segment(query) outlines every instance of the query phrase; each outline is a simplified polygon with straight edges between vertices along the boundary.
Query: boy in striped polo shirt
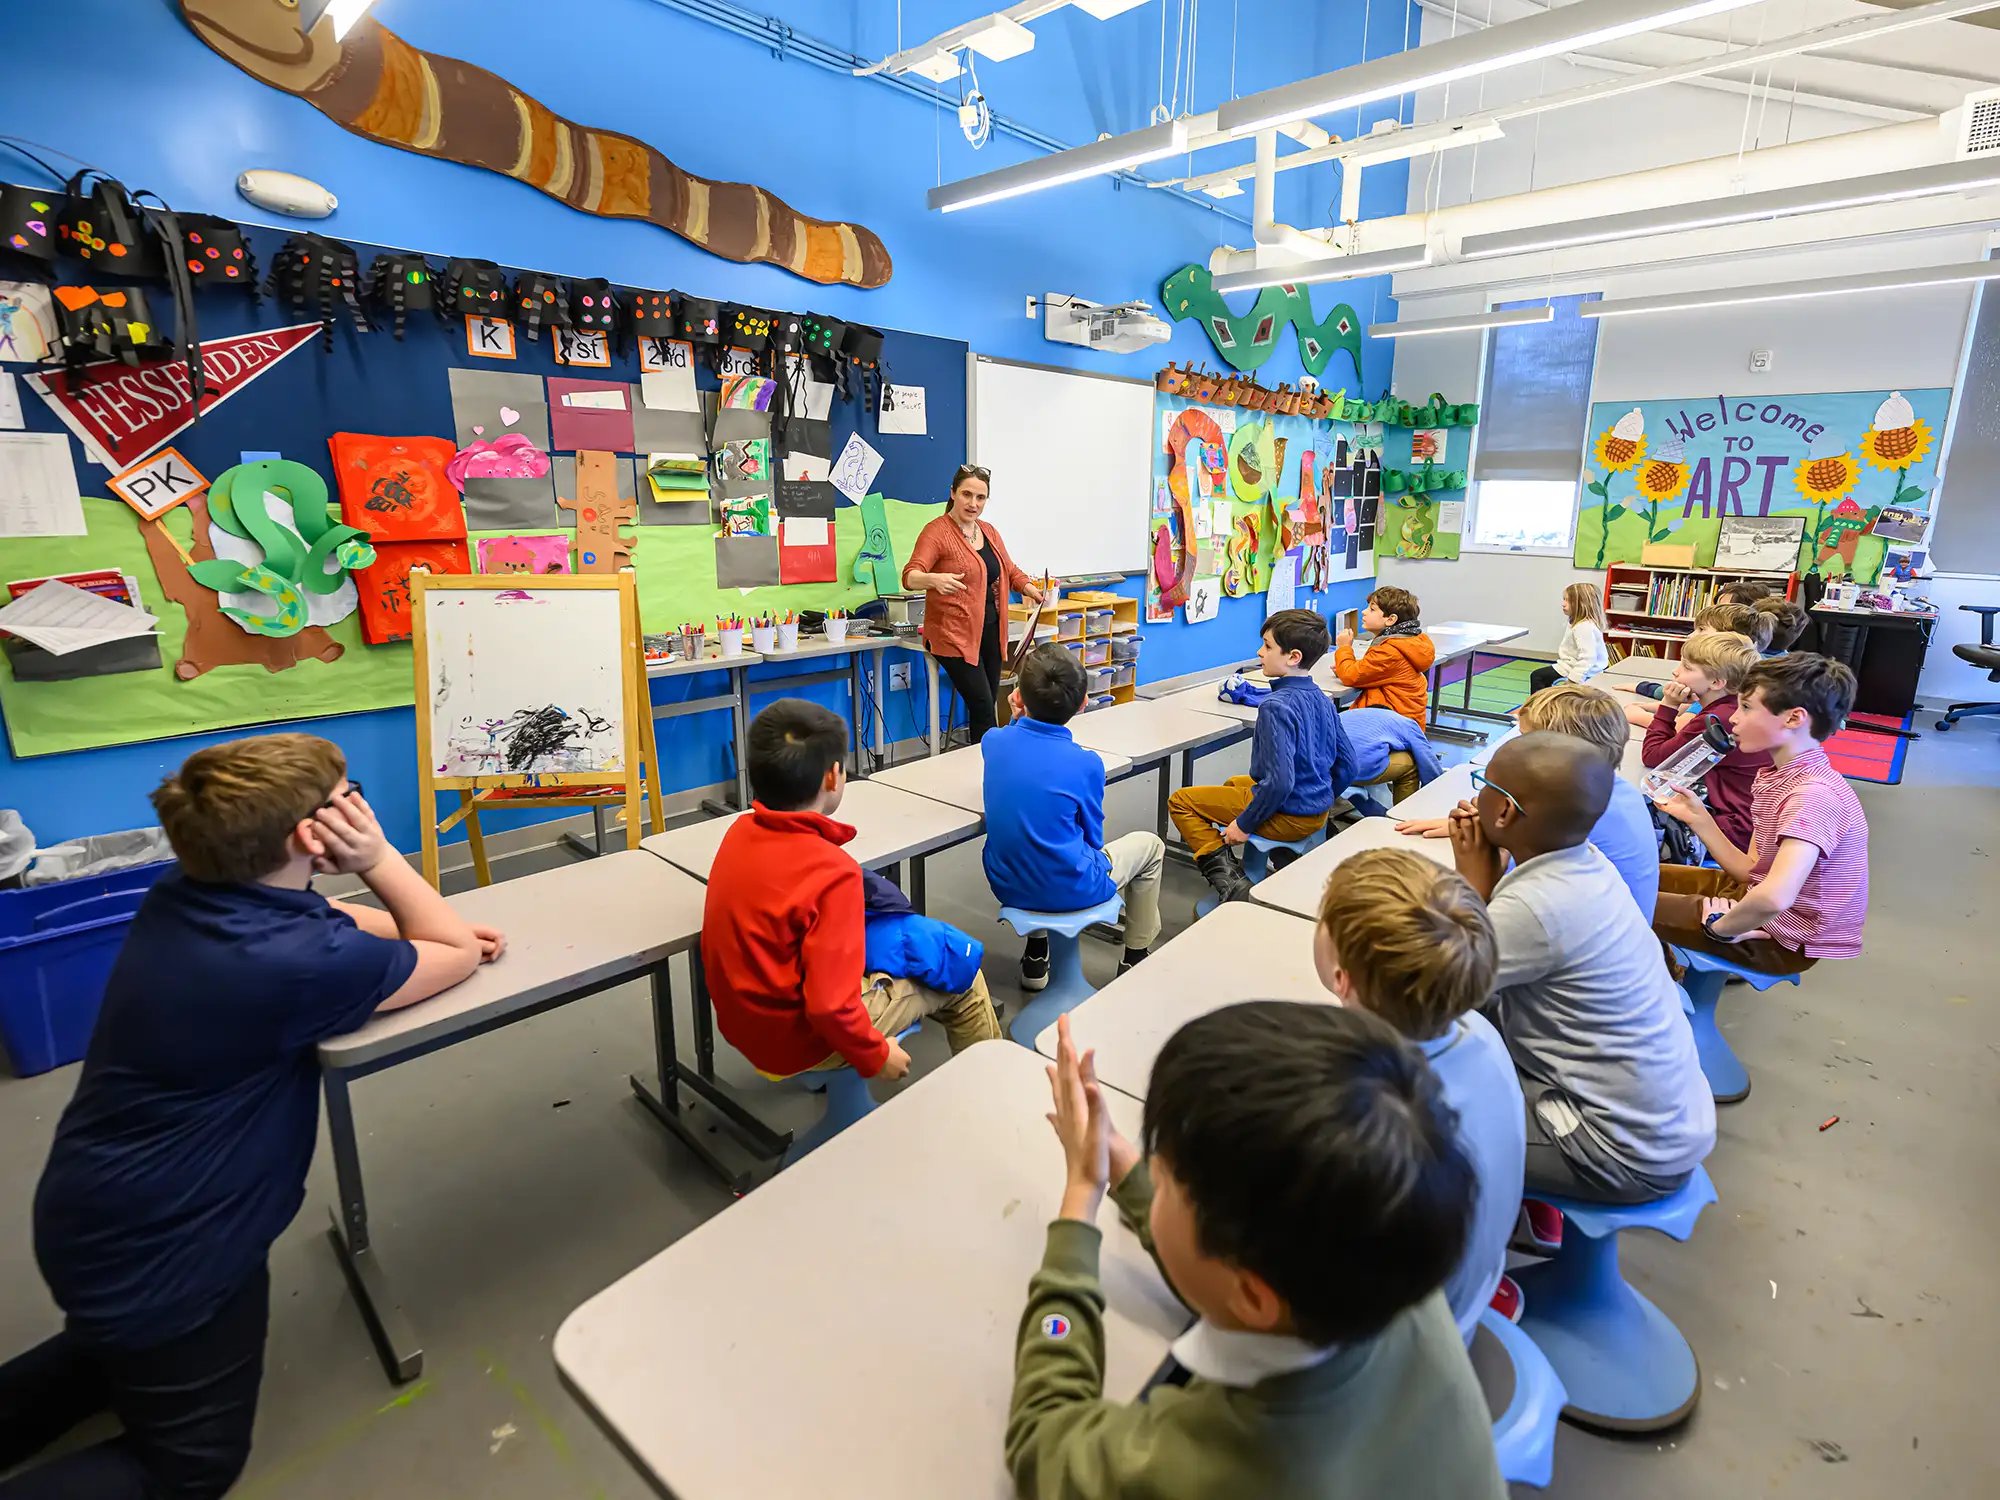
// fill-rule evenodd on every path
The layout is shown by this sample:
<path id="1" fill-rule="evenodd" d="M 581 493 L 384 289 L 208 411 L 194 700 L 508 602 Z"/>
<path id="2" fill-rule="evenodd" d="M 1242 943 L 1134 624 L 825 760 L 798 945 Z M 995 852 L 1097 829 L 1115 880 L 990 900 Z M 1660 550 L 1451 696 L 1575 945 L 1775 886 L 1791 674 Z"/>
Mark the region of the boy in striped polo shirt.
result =
<path id="1" fill-rule="evenodd" d="M 1752 792 L 1750 848 L 1739 851 L 1721 832 L 1707 808 L 1684 792 L 1660 805 L 1695 831 L 1721 867 L 1719 871 L 1664 865 L 1653 926 L 1664 942 L 1720 955 L 1771 974 L 1801 973 L 1822 958 L 1852 958 L 1861 952 L 1868 886 L 1868 828 L 1860 802 L 1846 780 L 1828 761 L 1822 744 L 1846 719 L 1856 691 L 1856 676 L 1844 665 L 1816 655 L 1794 653 L 1760 662 L 1746 677 L 1733 723 L 1737 748 L 1748 754 L 1768 752 L 1773 764 L 1757 776 Z"/>

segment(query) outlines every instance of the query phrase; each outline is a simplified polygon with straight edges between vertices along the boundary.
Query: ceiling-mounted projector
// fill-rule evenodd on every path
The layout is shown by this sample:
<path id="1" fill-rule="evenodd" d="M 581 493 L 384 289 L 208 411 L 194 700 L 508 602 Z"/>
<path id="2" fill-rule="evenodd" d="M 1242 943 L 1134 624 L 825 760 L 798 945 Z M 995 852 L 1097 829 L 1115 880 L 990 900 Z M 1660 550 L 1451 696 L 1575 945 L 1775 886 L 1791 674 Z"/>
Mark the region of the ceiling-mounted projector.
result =
<path id="1" fill-rule="evenodd" d="M 1080 346 L 1107 353 L 1133 353 L 1169 341 L 1173 330 L 1167 322 L 1151 314 L 1151 303 L 1132 301 L 1114 305 L 1102 305 L 1059 294 L 1048 294 L 1042 299 L 1045 337 L 1052 341 Z"/>

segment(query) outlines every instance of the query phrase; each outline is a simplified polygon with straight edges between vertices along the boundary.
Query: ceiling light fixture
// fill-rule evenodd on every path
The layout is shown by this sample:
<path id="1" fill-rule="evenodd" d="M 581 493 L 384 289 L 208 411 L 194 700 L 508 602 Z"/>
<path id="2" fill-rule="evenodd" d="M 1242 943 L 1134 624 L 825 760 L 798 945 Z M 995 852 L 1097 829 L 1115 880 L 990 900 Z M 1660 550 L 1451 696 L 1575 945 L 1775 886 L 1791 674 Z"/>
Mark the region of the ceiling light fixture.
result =
<path id="1" fill-rule="evenodd" d="M 1146 0 L 1070 0 L 1074 5 L 1098 20 L 1107 20 L 1143 4 Z"/>
<path id="2" fill-rule="evenodd" d="M 1597 218 L 1465 236 L 1459 249 L 1462 260 L 1574 247 L 1844 208 L 1970 191 L 2000 185 L 2000 160 L 1989 158 L 1902 170 L 1602 216 Z"/>
<path id="3" fill-rule="evenodd" d="M 1370 337 L 1389 339 L 1545 323 L 1553 320 L 1553 306 L 1539 307 L 1369 325 L 1367 332 Z"/>
<path id="4" fill-rule="evenodd" d="M 985 25 L 965 37 L 964 44 L 983 57 L 996 62 L 1005 61 L 1031 51 L 1035 45 L 1035 34 L 1030 29 L 1005 15 L 997 14 L 988 17 Z"/>
<path id="5" fill-rule="evenodd" d="M 906 71 L 938 84 L 949 82 L 960 76 L 965 69 L 954 52 L 940 50 L 908 66 Z"/>
<path id="6" fill-rule="evenodd" d="M 1348 167 L 1361 168 L 1503 139 L 1506 132 L 1497 121 L 1467 126 L 1442 139 L 1408 130 L 1383 132 L 1385 138 L 1379 146 L 1371 148 L 1363 141 L 1356 144 L 1362 148 L 1343 158 Z"/>
<path id="7" fill-rule="evenodd" d="M 1795 300 L 1932 286 L 1962 284 L 2000 279 L 2000 259 L 1978 262 L 1861 274 L 1796 282 L 1759 285 L 1584 303 L 1579 310 L 1585 318 L 1602 318 L 1685 311 L 1765 302 Z"/>
<path id="8" fill-rule="evenodd" d="M 1376 101 L 1740 8 L 1755 0 L 1580 0 L 1530 16 L 1241 97 L 1219 107 L 1216 127 L 1224 134 L 1240 137 L 1263 129 Z"/>
<path id="9" fill-rule="evenodd" d="M 930 189 L 927 196 L 928 208 L 943 212 L 955 211 L 1121 170 L 1180 153 L 1186 148 L 1187 120 L 1178 119 Z"/>
<path id="10" fill-rule="evenodd" d="M 1428 266 L 1431 259 L 1428 244 L 1424 244 L 1285 265 L 1265 267 L 1219 275 L 1213 279 L 1214 290 L 1224 293 L 1252 290 L 1273 286 L 1295 286 L 1353 279 Z"/>

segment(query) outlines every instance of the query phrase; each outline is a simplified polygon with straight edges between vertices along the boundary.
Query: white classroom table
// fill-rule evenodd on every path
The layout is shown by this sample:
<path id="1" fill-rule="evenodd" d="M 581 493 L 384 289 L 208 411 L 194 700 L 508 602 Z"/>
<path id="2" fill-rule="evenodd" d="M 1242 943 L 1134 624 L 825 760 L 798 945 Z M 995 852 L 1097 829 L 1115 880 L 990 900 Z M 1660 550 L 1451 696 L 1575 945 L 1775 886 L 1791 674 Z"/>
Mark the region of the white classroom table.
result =
<path id="1" fill-rule="evenodd" d="M 752 695 L 780 694 L 815 683 L 847 680 L 849 691 L 849 714 L 853 735 L 853 775 L 867 776 L 870 751 L 878 761 L 886 749 L 886 678 L 883 666 L 883 653 L 900 649 L 920 656 L 925 655 L 920 637 L 864 631 L 853 621 L 844 640 L 836 644 L 822 635 L 801 635 L 793 651 L 773 650 L 760 653 L 761 663 L 770 666 L 845 657 L 845 667 L 758 677 L 747 682 Z M 863 657 L 873 657 L 864 668 Z"/>
<path id="2" fill-rule="evenodd" d="M 1168 827 L 1168 801 L 1171 791 L 1171 758 L 1176 752 L 1182 755 L 1184 781 L 1191 778 L 1193 761 L 1198 751 L 1240 742 L 1246 735 L 1240 723 L 1221 714 L 1167 700 L 1138 700 L 1077 714 L 1070 722 L 1071 735 L 1080 746 L 1124 757 L 1132 768 L 1127 774 L 1141 774 L 1150 768 L 1157 771 L 1156 831 L 1164 840 Z"/>
<path id="3" fill-rule="evenodd" d="M 349 1088 L 350 1082 L 638 978 L 650 976 L 662 1065 L 671 1081 L 674 1065 L 669 958 L 694 947 L 700 933 L 705 887 L 649 853 L 625 850 L 451 896 L 452 907 L 468 921 L 498 927 L 509 939 L 505 955 L 446 992 L 417 1004 L 375 1016 L 354 1032 L 322 1042 L 317 1049 L 339 1198 L 330 1237 L 391 1380 L 407 1382 L 422 1371 L 422 1347 L 378 1263 L 371 1238 Z"/>
<path id="4" fill-rule="evenodd" d="M 1443 774 L 1421 788 L 1414 794 L 1393 805 L 1389 814 L 1389 822 L 1445 817 L 1462 801 L 1470 799 L 1475 791 L 1472 780 L 1472 765 L 1468 763 L 1447 768 Z"/>
<path id="5" fill-rule="evenodd" d="M 1051 1105 L 1043 1058 L 1011 1044 L 973 1046 L 582 1305 L 559 1326 L 552 1352 L 563 1382 L 656 1491 L 684 1500 L 1008 1500 L 1014 1493 L 1002 1459 L 1017 1327 L 1063 1185 L 1063 1154 L 1044 1117 Z M 1108 1399 L 1125 1403 L 1145 1387 L 1190 1319 L 1108 1200 L 1101 1211 Z M 1136 1138 L 1140 1109 L 1120 1094 L 1105 1099 L 1118 1128 Z"/>
<path id="6" fill-rule="evenodd" d="M 718 671 L 727 673 L 728 691 L 703 697 L 663 703 L 648 699 L 654 722 L 725 710 L 730 712 L 735 781 L 735 806 L 748 806 L 747 759 L 748 692 L 746 686 L 748 668 L 763 658 L 747 649 L 728 655 L 722 654 L 717 644 L 709 643 L 702 658 L 647 659 L 646 668 L 647 681 Z M 565 835 L 564 842 L 581 853 L 602 855 L 604 842 L 602 809 L 593 809 L 596 848 L 586 845 L 574 835 Z"/>
<path id="7" fill-rule="evenodd" d="M 1639 785 L 1647 771 L 1642 758 L 1644 731 L 1629 725 L 1630 731 L 1618 773 L 1621 777 Z M 1482 768 L 1488 765 L 1499 748 L 1520 733 L 1516 727 L 1500 736 L 1472 756 L 1468 764 Z"/>
<path id="8" fill-rule="evenodd" d="M 1604 671 L 1607 676 L 1663 681 L 1671 679 L 1676 662 L 1671 659 L 1656 657 L 1632 655 L 1610 664 Z"/>
<path id="9" fill-rule="evenodd" d="M 1327 880 L 1342 862 L 1365 850 L 1376 848 L 1406 848 L 1433 859 L 1448 868 L 1456 868 L 1450 839 L 1433 839 L 1395 833 L 1396 816 L 1365 818 L 1334 836 L 1252 887 L 1252 899 L 1260 904 L 1316 921 L 1320 902 Z"/>
<path id="10" fill-rule="evenodd" d="M 871 780 L 849 782 L 835 818 L 856 827 L 856 839 L 843 847 L 862 867 L 879 870 L 912 860 L 911 900 L 920 912 L 924 907 L 924 856 L 977 836 L 984 826 L 980 814 Z M 639 846 L 705 883 L 725 833 L 741 813 L 729 817 L 709 818 L 645 838 Z"/>
<path id="11" fill-rule="evenodd" d="M 1225 903 L 1178 934 L 1141 963 L 1102 988 L 1070 1013 L 1072 1033 L 1079 1048 L 1095 1048 L 1099 1081 L 1139 1101 L 1144 1098 L 1154 1060 L 1169 1037 L 1190 1020 L 1243 1000 L 1264 999 L 1331 1002 L 1316 974 L 1312 952 L 1314 925 L 1297 916 L 1247 902 Z M 1036 1050 L 1053 1059 L 1059 1037 L 1053 1024 L 1036 1037 Z"/>
<path id="12" fill-rule="evenodd" d="M 877 773 L 870 781 L 983 815 L 983 759 L 980 746 L 974 744 L 934 756 L 917 759 Z M 1105 764 L 1107 782 L 1130 770 L 1131 762 L 1124 756 L 1100 750 L 1096 752 Z"/>
<path id="13" fill-rule="evenodd" d="M 1430 699 L 1426 728 L 1430 733 L 1465 743 L 1483 742 L 1489 737 L 1483 732 L 1439 724 L 1440 711 L 1457 717 L 1505 724 L 1511 722 L 1504 716 L 1473 708 L 1470 702 L 1472 672 L 1470 659 L 1462 681 L 1461 706 L 1446 709 L 1442 704 L 1442 674 L 1449 665 L 1495 646 L 1528 635 L 1528 627 L 1465 621 L 1448 621 L 1424 628 L 1437 653 L 1429 673 Z"/>

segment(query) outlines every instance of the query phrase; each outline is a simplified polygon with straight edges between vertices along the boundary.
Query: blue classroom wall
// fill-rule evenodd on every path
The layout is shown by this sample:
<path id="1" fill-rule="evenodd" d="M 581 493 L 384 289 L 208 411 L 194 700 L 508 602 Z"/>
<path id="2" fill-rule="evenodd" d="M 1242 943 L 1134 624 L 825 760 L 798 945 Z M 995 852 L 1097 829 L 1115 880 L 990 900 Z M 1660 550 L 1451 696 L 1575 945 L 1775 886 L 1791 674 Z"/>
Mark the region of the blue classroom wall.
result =
<path id="1" fill-rule="evenodd" d="M 816 286 L 767 266 L 736 266 L 651 226 L 592 218 L 500 176 L 379 146 L 344 131 L 303 102 L 246 77 L 189 32 L 172 0 L 69 0 L 9 9 L 10 53 L 20 61 L 0 95 L 0 133 L 102 168 L 187 210 L 269 221 L 234 193 L 235 175 L 255 166 L 299 171 L 341 197 L 333 218 L 306 227 L 349 239 L 798 309 L 956 340 L 991 355 L 1140 376 L 1169 361 L 1220 362 L 1193 323 L 1146 355 L 1117 357 L 1046 342 L 1022 299 L 1054 291 L 1102 301 L 1157 297 L 1161 279 L 1221 244 L 1248 245 L 1249 225 L 1160 192 L 1095 180 L 947 216 L 926 211 L 926 187 L 1034 156 L 1033 148 L 999 133 L 976 154 L 958 134 L 952 113 L 712 25 L 700 13 L 754 16 L 756 8 L 682 0 L 596 0 L 586 23 L 535 0 L 380 0 L 376 14 L 412 45 L 486 66 L 578 123 L 630 132 L 698 175 L 759 183 L 807 214 L 868 224 L 890 247 L 896 274 L 879 290 Z M 996 112 L 1071 144 L 1145 124 L 1161 73 L 1155 6 L 1100 23 L 1071 8 L 1036 24 L 1036 51 L 1005 64 L 983 64 L 982 85 Z M 1235 38 L 1211 16 L 1194 69 L 1192 100 L 1206 108 L 1223 97 L 1359 60 L 1381 54 L 1409 43 L 1415 6 L 1301 7 L 1248 0 Z M 242 732 L 229 732 L 0 764 L 0 805 L 18 808 L 43 842 L 153 821 L 146 794 L 191 751 Z M 414 733 L 408 709 L 305 721 L 344 749 L 400 848 L 415 847 Z M 1149 681 L 1242 660 L 1253 651 L 1264 600 L 1225 600 L 1216 622 L 1147 626 L 1141 676 Z M 863 0 L 765 0 L 790 27 L 874 59 L 896 48 L 896 8 Z M 674 720 L 661 748 L 668 789 L 716 783 L 731 773 L 726 715 Z M 1282 174 L 1278 208 L 1294 222 L 1317 222 L 1338 184 L 1330 166 Z M 1401 211 L 1407 169 L 1389 163 L 1365 177 L 1364 215 Z M 906 0 L 902 22 L 906 42 L 964 20 L 961 4 Z M 1394 317 L 1386 278 L 1342 288 L 1364 323 Z M 1388 388 L 1391 345 L 1368 341 L 1360 390 Z M 114 35 L 126 68 L 107 90 L 100 57 L 76 38 Z M 1268 385 L 1303 373 L 1289 335 L 1259 375 Z M 1398 110 L 1393 99 L 1328 125 L 1346 135 Z M 922 722 L 921 703 L 891 705 L 892 734 Z M 1356 604 L 1366 588 L 1348 583 L 1323 598 L 1329 610 Z M 38 180 L 0 148 L 0 178 Z M 1350 385 L 1352 374 L 1330 364 L 1328 386 Z M 838 705 L 845 691 L 832 684 L 811 694 Z"/>

